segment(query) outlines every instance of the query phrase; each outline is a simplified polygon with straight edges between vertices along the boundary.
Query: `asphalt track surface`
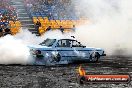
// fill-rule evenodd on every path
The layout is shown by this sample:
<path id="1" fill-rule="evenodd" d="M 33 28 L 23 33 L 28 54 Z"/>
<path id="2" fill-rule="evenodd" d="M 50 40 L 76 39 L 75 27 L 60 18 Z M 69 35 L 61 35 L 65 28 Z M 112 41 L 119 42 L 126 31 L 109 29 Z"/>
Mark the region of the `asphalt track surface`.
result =
<path id="1" fill-rule="evenodd" d="M 27 66 L 13 65 L 15 66 L 10 65 L 6 66 L 2 65 L 0 67 L 0 88 L 132 88 L 132 82 L 128 83 L 109 84 L 99 83 L 101 84 L 96 83 L 92 84 L 87 84 L 87 83 L 83 85 L 78 84 L 77 80 L 77 76 L 78 74 L 76 69 L 78 68 L 80 64 L 70 64 L 72 65 L 58 66 L 53 66 L 49 67 L 41 66 Z M 100 62 L 96 63 L 81 63 L 82 67 L 87 71 L 87 73 L 95 74 L 99 73 L 100 74 L 127 74 L 129 73 L 132 77 L 132 58 L 128 57 L 117 57 L 113 56 L 115 57 L 104 57 Z"/>

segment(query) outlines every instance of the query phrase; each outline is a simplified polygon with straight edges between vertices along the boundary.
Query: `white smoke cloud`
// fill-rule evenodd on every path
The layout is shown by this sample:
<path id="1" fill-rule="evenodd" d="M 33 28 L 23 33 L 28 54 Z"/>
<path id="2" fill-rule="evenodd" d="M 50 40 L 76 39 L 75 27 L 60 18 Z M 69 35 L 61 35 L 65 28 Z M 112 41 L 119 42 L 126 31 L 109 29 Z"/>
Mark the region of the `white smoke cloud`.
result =
<path id="1" fill-rule="evenodd" d="M 38 44 L 42 41 L 43 41 L 42 36 L 41 38 L 37 37 L 30 32 L 29 33 L 28 29 L 22 28 L 20 33 L 17 34 L 13 36 L 11 35 L 7 35 L 3 37 L 0 38 L 0 64 L 20 64 L 24 65 L 28 64 L 32 64 L 34 60 L 33 59 L 31 55 L 30 54 L 30 50 L 27 46 L 35 44 L 37 45 Z"/>
<path id="2" fill-rule="evenodd" d="M 73 4 L 78 6 L 75 7 L 78 9 L 79 9 L 80 14 L 77 15 L 81 16 L 82 15 L 89 18 L 91 22 L 91 24 L 83 25 L 80 26 L 77 30 L 75 34 L 76 38 L 78 39 L 84 44 L 88 46 L 91 46 L 103 48 L 106 50 L 107 54 L 111 55 L 115 49 L 124 49 L 127 51 L 127 55 L 132 55 L 131 51 L 132 47 L 131 45 L 132 45 L 131 39 L 132 35 L 131 36 L 132 32 L 132 12 L 131 13 L 132 5 L 131 6 L 132 1 L 130 0 L 92 0 L 77 0 L 75 1 L 73 0 Z"/>
<path id="3" fill-rule="evenodd" d="M 44 37 L 38 37 L 34 34 L 33 34 L 30 32 L 29 32 L 27 28 L 22 28 L 20 33 L 16 34 L 14 37 L 15 39 L 19 39 L 22 40 L 23 43 L 27 45 L 33 44 L 37 45 L 38 44 L 42 41 L 44 40 L 42 38 Z"/>
<path id="4" fill-rule="evenodd" d="M 0 64 L 26 64 L 31 62 L 31 60 L 29 50 L 26 46 L 26 45 L 23 44 L 21 40 L 18 39 L 17 41 L 13 36 L 9 35 L 6 36 L 1 38 L 0 39 Z"/>
<path id="5" fill-rule="evenodd" d="M 132 55 L 131 51 L 132 49 L 132 43 L 131 39 L 132 35 L 132 13 L 131 11 L 132 7 L 131 2 L 132 4 L 132 0 L 80 0 L 72 0 L 74 6 L 75 4 L 76 6 L 76 11 L 79 16 L 84 16 L 89 18 L 91 22 L 91 24 L 83 25 L 78 28 L 77 29 L 75 33 L 76 34 L 71 33 L 70 35 L 70 33 L 62 35 L 62 34 L 59 30 L 50 32 L 48 32 L 42 36 L 41 37 L 37 37 L 25 29 L 21 29 L 24 30 L 20 33 L 14 36 L 10 36 L 10 35 L 0 38 L 0 64 L 24 64 L 28 63 L 32 61 L 32 58 L 30 58 L 29 48 L 27 46 L 31 44 L 38 44 L 47 38 L 70 38 L 71 35 L 76 35 L 74 36 L 85 45 L 95 47 L 103 48 L 105 49 L 107 54 L 113 54 L 113 51 L 118 48 L 124 49 L 127 50 L 127 54 L 131 54 Z"/>

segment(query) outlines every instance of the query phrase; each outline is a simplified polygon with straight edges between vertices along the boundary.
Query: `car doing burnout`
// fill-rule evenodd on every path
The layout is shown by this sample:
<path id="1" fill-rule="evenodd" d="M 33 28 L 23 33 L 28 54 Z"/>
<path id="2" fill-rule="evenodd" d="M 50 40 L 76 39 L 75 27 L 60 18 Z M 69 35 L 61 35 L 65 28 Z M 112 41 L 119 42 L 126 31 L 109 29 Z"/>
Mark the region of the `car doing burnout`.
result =
<path id="1" fill-rule="evenodd" d="M 103 49 L 99 48 L 94 48 L 83 46 L 81 43 L 74 39 L 47 39 L 45 40 L 41 43 L 38 45 L 32 45 L 28 46 L 30 49 L 30 51 L 34 59 L 34 63 L 32 64 L 41 65 L 54 64 L 66 64 L 76 62 L 84 61 L 88 61 L 97 62 L 100 58 L 102 56 L 106 56 L 106 54 L 105 54 Z"/>

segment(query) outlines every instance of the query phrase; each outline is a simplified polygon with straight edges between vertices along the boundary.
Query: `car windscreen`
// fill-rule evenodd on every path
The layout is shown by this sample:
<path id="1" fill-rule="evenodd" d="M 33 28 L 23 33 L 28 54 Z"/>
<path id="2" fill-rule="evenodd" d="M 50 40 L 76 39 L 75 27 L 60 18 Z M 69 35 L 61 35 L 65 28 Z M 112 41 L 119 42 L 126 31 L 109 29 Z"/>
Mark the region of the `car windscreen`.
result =
<path id="1" fill-rule="evenodd" d="M 41 43 L 38 45 L 47 46 L 52 46 L 56 40 L 57 39 L 47 39 L 45 40 Z"/>

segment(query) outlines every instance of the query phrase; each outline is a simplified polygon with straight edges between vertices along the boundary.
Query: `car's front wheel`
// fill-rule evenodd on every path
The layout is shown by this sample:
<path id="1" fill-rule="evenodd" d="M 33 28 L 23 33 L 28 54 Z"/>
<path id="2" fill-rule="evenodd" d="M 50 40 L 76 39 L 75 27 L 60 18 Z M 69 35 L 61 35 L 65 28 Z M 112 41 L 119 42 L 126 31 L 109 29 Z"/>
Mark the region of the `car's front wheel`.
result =
<path id="1" fill-rule="evenodd" d="M 90 60 L 93 62 L 98 62 L 100 57 L 100 54 L 97 52 L 95 52 L 90 55 Z"/>

